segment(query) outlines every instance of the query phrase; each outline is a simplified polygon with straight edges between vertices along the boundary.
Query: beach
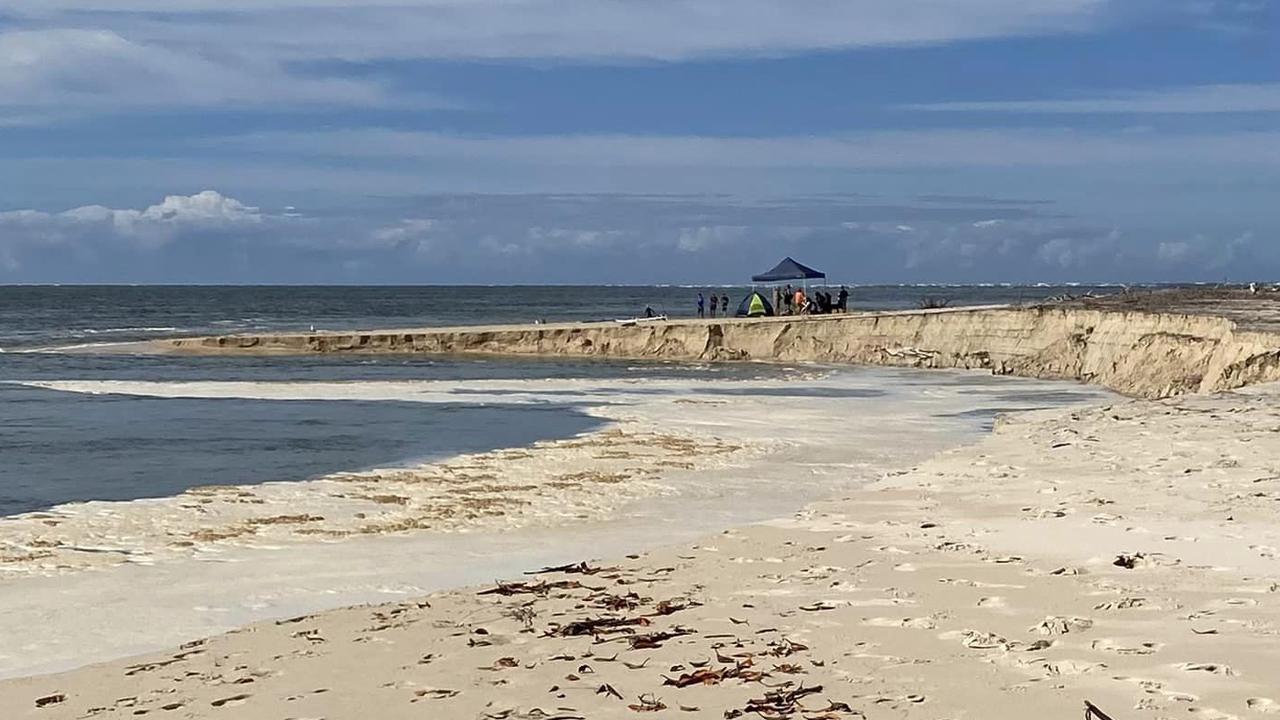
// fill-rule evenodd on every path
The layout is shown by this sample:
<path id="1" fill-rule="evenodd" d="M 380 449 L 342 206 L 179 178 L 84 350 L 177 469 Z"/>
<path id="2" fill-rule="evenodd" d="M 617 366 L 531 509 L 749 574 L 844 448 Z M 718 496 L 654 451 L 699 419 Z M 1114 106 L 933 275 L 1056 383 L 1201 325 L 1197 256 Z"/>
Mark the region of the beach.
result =
<path id="1" fill-rule="evenodd" d="M 256 718 L 361 716 L 375 706 L 379 717 L 632 717 L 644 711 L 691 717 L 951 717 L 1039 712 L 1058 717 L 1076 716 L 1087 699 L 1116 717 L 1250 717 L 1280 710 L 1276 679 L 1277 583 L 1277 390 L 1267 387 L 1225 395 L 1162 401 L 1111 400 L 1085 407 L 1028 412 L 1001 421 L 990 436 L 780 517 L 643 552 L 586 555 L 567 567 L 540 572 L 533 566 L 459 590 L 264 622 L 155 654 L 0 684 L 0 699 L 20 717 L 159 716 Z"/>
<path id="2" fill-rule="evenodd" d="M 0 720 L 1280 720 L 1280 0 L 8 0 L 0 10 Z"/>
<path id="3" fill-rule="evenodd" d="M 606 546 L 620 553 L 778 516 L 935 452 L 978 439 L 1001 409 L 1058 406 L 1106 397 L 1094 388 L 1028 381 L 1007 382 L 974 373 L 922 374 L 890 369 L 708 367 L 665 380 L 642 366 L 630 378 L 303 382 L 293 381 L 41 381 L 34 390 L 83 399 L 106 398 L 124 404 L 179 400 L 215 413 L 227 403 L 330 404 L 337 408 L 396 400 L 395 423 L 417 414 L 456 423 L 450 431 L 483 437 L 497 428 L 458 426 L 462 406 L 505 411 L 510 423 L 550 425 L 569 406 L 591 419 L 595 427 L 563 437 L 397 465 L 246 485 L 218 483 L 219 475 L 195 474 L 185 492 L 127 501 L 75 502 L 8 517 L 0 525 L 0 581 L 6 589 L 0 623 L 0 677 L 47 672 L 164 647 L 261 619 L 423 593 L 521 572 L 528 564 L 564 562 Z M 58 611 L 79 596 L 99 599 L 70 616 Z M 244 463 L 218 454 L 228 471 Z"/>
<path id="4" fill-rule="evenodd" d="M 1111 716 L 1237 718 L 1280 712 L 1280 684 L 1275 679 L 1280 539 L 1279 386 L 1253 382 L 1273 372 L 1274 334 L 1210 316 L 1062 310 L 1028 315 L 980 309 L 872 318 L 892 349 L 903 347 L 892 328 L 925 323 L 912 339 L 919 358 L 953 362 L 985 357 L 1009 372 L 846 367 L 811 363 L 695 362 L 665 375 L 640 363 L 588 378 L 271 380 L 54 379 L 26 381 L 23 387 L 64 396 L 270 403 L 396 403 L 434 412 L 454 407 L 571 408 L 595 425 L 567 436 L 389 466 L 247 485 L 194 483 L 178 494 L 120 502 L 71 503 L 7 518 L 1 524 L 0 705 L 25 718 L 140 716 L 282 718 L 413 717 L 594 719 L 652 713 L 694 717 L 816 718 L 1077 715 L 1087 700 Z M 834 346 L 812 344 L 805 333 L 833 337 L 836 320 L 782 320 L 724 328 L 722 338 L 759 336 L 758 326 L 789 324 L 790 345 L 827 360 Z M 1067 364 L 1059 336 L 1107 314 Z M 258 346 L 197 342 L 216 354 L 257 356 Z M 487 342 L 476 354 L 497 356 L 511 337 L 475 329 Z M 320 357 L 372 357 L 358 344 L 324 347 Z M 1135 398 L 1061 378 L 1073 376 L 1152 398 Z M 1010 320 L 1048 320 L 1015 332 Z"/>

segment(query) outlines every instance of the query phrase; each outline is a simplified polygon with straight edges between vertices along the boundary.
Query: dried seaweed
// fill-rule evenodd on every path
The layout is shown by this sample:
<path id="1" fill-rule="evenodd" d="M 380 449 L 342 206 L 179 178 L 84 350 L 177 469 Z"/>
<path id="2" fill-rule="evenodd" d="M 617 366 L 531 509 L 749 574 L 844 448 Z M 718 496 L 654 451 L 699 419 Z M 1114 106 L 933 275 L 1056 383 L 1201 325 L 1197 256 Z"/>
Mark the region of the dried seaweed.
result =
<path id="1" fill-rule="evenodd" d="M 630 632 L 630 628 L 637 626 L 646 626 L 651 623 L 647 618 L 639 617 L 630 618 L 622 617 L 602 617 L 575 621 L 549 629 L 543 636 L 555 636 L 568 637 L 603 634 L 621 632 Z"/>

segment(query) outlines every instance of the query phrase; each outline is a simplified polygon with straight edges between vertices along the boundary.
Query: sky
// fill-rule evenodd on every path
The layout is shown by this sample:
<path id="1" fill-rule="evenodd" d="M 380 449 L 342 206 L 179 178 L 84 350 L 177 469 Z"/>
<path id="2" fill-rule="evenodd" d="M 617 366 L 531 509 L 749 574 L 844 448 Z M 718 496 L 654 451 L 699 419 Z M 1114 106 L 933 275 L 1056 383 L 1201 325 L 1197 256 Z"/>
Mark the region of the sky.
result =
<path id="1" fill-rule="evenodd" d="M 1280 281 L 1280 0 L 7 0 L 0 5 L 0 283 L 739 283 L 789 254 L 845 283 Z"/>

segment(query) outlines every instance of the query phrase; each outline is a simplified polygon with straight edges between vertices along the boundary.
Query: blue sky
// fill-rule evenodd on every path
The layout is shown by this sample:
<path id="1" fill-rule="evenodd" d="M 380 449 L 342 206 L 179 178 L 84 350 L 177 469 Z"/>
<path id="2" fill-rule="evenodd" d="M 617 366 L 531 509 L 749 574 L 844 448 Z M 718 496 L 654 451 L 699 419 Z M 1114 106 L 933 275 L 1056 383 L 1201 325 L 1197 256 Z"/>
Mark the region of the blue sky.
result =
<path id="1" fill-rule="evenodd" d="M 733 282 L 791 253 L 847 282 L 1236 281 L 1277 279 L 1280 270 L 1280 3 L 1275 0 L 289 0 L 9 0 L 0 11 L 0 282 Z"/>

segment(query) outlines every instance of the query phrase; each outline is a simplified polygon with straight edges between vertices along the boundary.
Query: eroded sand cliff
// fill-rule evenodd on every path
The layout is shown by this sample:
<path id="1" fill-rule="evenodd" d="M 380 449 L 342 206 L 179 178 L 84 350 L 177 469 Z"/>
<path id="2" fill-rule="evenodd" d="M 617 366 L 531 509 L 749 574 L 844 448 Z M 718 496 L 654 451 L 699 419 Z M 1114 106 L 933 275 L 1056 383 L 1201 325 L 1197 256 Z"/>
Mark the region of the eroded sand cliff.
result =
<path id="1" fill-rule="evenodd" d="M 1069 307 L 991 307 L 968 309 L 795 318 L 693 320 L 633 325 L 593 323 L 400 330 L 346 333 L 271 334 L 165 340 L 167 348 L 196 353 L 250 352 L 255 353 L 374 352 L 587 356 L 627 359 L 809 361 L 939 368 L 991 369 L 992 373 L 1051 379 L 1072 379 L 1096 383 L 1130 395 L 1150 398 L 1221 390 L 1280 379 L 1280 333 L 1242 328 L 1234 320 L 1208 315 L 1120 311 Z"/>

